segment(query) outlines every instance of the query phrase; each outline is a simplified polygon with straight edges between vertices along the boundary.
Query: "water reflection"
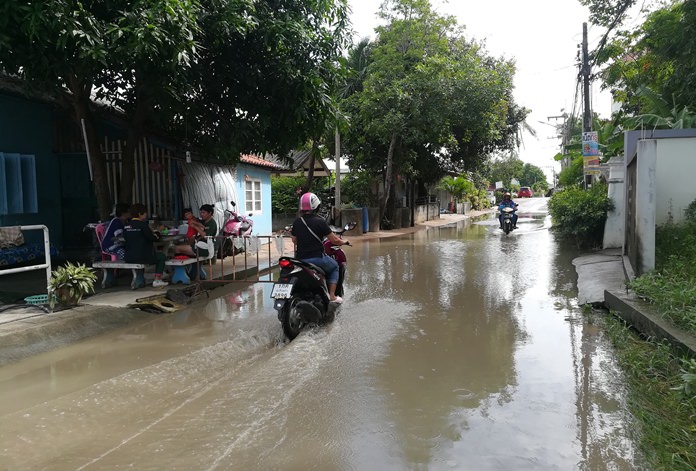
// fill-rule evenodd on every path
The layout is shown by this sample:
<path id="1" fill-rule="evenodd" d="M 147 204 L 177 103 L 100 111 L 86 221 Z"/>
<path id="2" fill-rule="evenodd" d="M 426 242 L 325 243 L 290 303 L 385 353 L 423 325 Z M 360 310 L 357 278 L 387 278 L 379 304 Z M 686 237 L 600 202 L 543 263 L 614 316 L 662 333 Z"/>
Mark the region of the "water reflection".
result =
<path id="1" fill-rule="evenodd" d="M 353 299 L 359 301 L 375 297 L 406 299 L 421 307 L 403 323 L 403 332 L 390 342 L 388 354 L 376 360 L 372 370 L 383 396 L 401 457 L 408 468 L 452 469 L 629 469 L 637 463 L 636 451 L 628 441 L 621 404 L 622 388 L 615 382 L 616 366 L 594 369 L 590 363 L 608 355 L 609 345 L 593 346 L 583 322 L 567 322 L 578 314 L 569 290 L 575 287 L 574 272 L 568 262 L 574 255 L 548 232 L 548 218 L 530 218 L 521 229 L 506 237 L 493 224 L 460 224 L 414 234 L 405 239 L 388 239 L 364 248 L 349 280 Z M 573 330 L 585 329 L 579 338 Z M 603 387 L 592 386 L 595 378 Z"/>

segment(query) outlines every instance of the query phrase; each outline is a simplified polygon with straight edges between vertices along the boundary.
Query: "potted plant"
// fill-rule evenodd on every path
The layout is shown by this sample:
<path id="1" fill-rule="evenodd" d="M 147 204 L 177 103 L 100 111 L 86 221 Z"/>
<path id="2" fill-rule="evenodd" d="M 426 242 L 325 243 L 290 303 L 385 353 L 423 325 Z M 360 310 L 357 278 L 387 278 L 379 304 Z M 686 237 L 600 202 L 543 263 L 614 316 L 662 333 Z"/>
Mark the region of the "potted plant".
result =
<path id="1" fill-rule="evenodd" d="M 72 306 L 79 304 L 83 296 L 88 293 L 94 293 L 94 283 L 98 279 L 92 268 L 81 264 L 74 265 L 69 262 L 64 266 L 58 267 L 52 274 L 50 281 L 50 286 L 53 297 L 62 304 Z"/>

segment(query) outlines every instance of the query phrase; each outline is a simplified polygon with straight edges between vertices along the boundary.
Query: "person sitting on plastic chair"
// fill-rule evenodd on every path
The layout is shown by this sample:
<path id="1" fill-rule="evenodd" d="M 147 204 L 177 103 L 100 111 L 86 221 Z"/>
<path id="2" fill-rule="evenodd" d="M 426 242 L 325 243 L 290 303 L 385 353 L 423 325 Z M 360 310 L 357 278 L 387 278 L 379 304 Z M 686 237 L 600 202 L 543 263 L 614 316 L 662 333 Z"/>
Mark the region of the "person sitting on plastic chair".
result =
<path id="1" fill-rule="evenodd" d="M 122 203 L 118 203 L 115 207 L 114 218 L 108 224 L 101 244 L 103 252 L 113 256 L 117 260 L 125 260 L 125 249 L 122 237 L 124 228 L 130 218 L 129 205 Z"/>
<path id="2" fill-rule="evenodd" d="M 208 242 L 207 237 L 213 237 L 217 236 L 218 230 L 217 223 L 213 217 L 214 213 L 214 209 L 212 205 L 208 204 L 203 204 L 200 208 L 200 221 L 197 223 L 189 224 L 189 233 L 187 233 L 188 238 L 186 244 L 177 245 L 174 250 L 176 255 L 185 255 L 191 257 L 195 257 L 208 258 L 214 250 L 214 245 Z M 194 271 L 188 275 L 196 280 L 199 276 L 204 280 L 206 276 L 205 272 L 201 269 L 197 275 Z M 195 231 L 191 231 L 192 226 Z M 196 270 L 193 266 L 191 270 Z"/>

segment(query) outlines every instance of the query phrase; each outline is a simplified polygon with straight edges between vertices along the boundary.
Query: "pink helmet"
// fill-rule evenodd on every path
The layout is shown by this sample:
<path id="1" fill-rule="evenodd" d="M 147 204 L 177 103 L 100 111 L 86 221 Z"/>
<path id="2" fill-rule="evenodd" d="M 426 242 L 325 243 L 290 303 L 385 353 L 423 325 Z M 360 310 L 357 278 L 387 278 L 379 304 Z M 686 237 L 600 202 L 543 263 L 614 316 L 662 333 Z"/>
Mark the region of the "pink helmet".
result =
<path id="1" fill-rule="evenodd" d="M 300 211 L 313 211 L 317 209 L 321 203 L 320 199 L 313 193 L 309 192 L 303 194 L 300 199 Z"/>

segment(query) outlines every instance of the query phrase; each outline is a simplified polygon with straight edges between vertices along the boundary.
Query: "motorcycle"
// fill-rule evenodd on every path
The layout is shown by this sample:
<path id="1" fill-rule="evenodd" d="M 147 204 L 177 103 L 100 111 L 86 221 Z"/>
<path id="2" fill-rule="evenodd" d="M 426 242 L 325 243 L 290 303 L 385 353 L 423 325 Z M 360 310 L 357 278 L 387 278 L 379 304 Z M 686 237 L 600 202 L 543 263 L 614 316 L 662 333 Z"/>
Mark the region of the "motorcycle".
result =
<path id="1" fill-rule="evenodd" d="M 236 212 L 236 203 L 231 201 L 232 210 L 225 210 L 225 214 L 226 218 L 223 224 L 221 235 L 226 236 L 218 251 L 217 258 L 221 259 L 228 256 L 233 256 L 244 251 L 243 247 L 235 246 L 234 238 L 239 238 L 251 235 L 253 226 L 252 214 L 250 213 L 248 217 Z"/>
<path id="2" fill-rule="evenodd" d="M 271 296 L 274 300 L 274 308 L 278 313 L 278 318 L 281 323 L 284 333 L 289 340 L 293 340 L 306 326 L 327 324 L 333 321 L 339 304 L 331 303 L 324 273 L 322 269 L 313 264 L 291 257 L 281 257 L 279 261 L 280 269 L 280 275 L 272 290 Z M 339 278 L 336 290 L 336 295 L 341 296 L 344 292 L 343 284 L 345 277 L 347 261 L 345 254 L 341 247 L 335 246 L 327 239 L 323 242 L 327 254 L 336 260 L 339 264 Z M 349 231 L 356 226 L 357 222 L 351 222 L 340 228 L 330 226 L 331 230 L 341 238 L 344 232 Z"/>
<path id="3" fill-rule="evenodd" d="M 502 210 L 502 229 L 506 235 L 510 233 L 514 228 L 513 219 L 514 212 L 517 208 L 505 207 Z"/>

